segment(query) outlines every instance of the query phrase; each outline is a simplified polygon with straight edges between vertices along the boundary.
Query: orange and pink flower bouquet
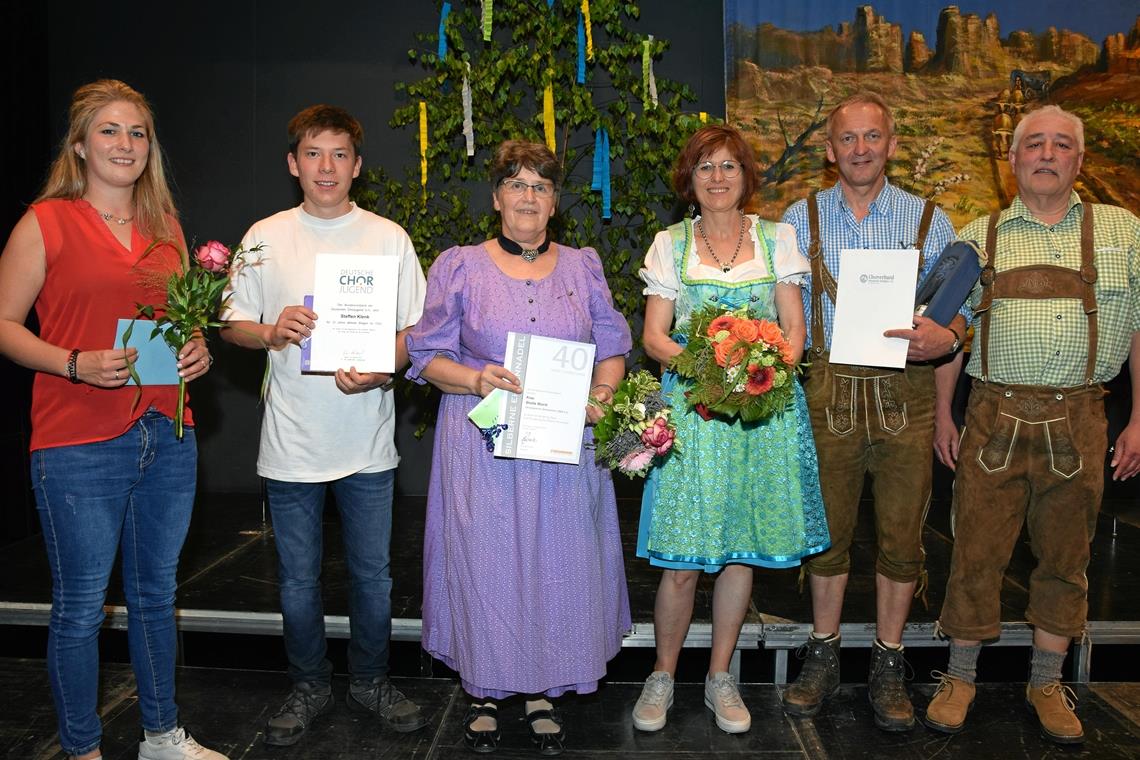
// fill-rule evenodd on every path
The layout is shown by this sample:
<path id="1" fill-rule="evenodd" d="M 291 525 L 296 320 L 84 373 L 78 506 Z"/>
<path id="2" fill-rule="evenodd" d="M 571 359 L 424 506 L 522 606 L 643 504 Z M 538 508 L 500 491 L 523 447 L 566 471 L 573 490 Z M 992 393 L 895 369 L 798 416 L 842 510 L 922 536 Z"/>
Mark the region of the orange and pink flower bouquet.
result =
<path id="1" fill-rule="evenodd" d="M 730 418 L 738 416 L 745 422 L 761 420 L 783 411 L 792 400 L 795 374 L 800 371 L 795 362 L 793 349 L 775 322 L 753 318 L 747 307 L 730 311 L 708 306 L 692 314 L 685 333 L 690 337 L 682 352 L 673 358 L 670 367 L 681 377 L 692 381 L 692 387 L 685 396 L 697 413 L 707 420 L 718 414 Z"/>

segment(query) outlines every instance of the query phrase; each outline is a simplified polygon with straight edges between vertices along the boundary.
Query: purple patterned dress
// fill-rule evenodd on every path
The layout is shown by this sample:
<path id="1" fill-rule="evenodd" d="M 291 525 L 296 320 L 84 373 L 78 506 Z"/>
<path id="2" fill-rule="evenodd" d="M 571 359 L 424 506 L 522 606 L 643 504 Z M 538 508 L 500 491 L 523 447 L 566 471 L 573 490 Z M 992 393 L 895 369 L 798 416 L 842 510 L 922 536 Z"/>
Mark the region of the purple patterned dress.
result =
<path id="1" fill-rule="evenodd" d="M 466 415 L 481 400 L 478 396 L 443 393 L 436 425 L 425 529 L 424 562 L 423 648 L 460 674 L 464 689 L 475 697 L 502 698 L 514 693 L 558 695 L 571 690 L 593 692 L 631 624 L 615 498 L 609 471 L 594 464 L 594 451 L 583 450 L 579 466 L 495 458 L 485 447 L 480 431 Z M 597 252 L 558 246 L 558 261 L 551 275 L 535 281 L 510 278 L 496 266 L 484 245 L 450 248 L 431 267 L 423 316 L 407 338 L 411 363 L 407 377 L 422 383 L 421 370 L 438 355 L 474 368 L 503 363 L 508 330 L 596 344 L 598 361 L 629 352 L 631 341 L 627 320 L 614 309 Z"/>

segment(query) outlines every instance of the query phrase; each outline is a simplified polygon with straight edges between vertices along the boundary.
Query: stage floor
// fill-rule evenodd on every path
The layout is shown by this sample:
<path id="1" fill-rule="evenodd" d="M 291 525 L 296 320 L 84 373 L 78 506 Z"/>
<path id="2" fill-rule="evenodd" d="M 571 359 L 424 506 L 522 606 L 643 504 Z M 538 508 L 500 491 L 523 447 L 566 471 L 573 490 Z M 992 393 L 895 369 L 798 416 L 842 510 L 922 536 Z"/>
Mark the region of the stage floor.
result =
<path id="1" fill-rule="evenodd" d="M 825 710 L 812 720 L 790 719 L 781 712 L 778 686 L 745 684 L 741 692 L 754 717 L 751 732 L 732 736 L 719 731 L 704 704 L 701 685 L 679 684 L 667 727 L 652 735 L 633 730 L 628 713 L 640 690 L 640 684 L 610 682 L 593 695 L 560 700 L 567 724 L 566 758 L 693 760 L 747 757 L 767 760 L 879 758 L 961 760 L 1064 757 L 1103 760 L 1138 757 L 1140 742 L 1140 685 L 1107 683 L 1075 687 L 1088 741 L 1083 746 L 1060 749 L 1040 737 L 1035 721 L 1023 706 L 1023 686 L 1011 684 L 982 684 L 966 730 L 953 738 L 919 726 L 907 734 L 890 734 L 874 729 L 865 687 L 844 686 Z M 430 718 L 429 727 L 411 734 L 396 734 L 368 718 L 349 712 L 343 702 L 344 678 L 334 680 L 337 708 L 314 725 L 300 743 L 290 748 L 267 748 L 262 741 L 264 721 L 280 702 L 287 685 L 283 674 L 253 671 L 181 668 L 178 681 L 181 718 L 205 745 L 226 753 L 233 760 L 465 759 L 475 757 L 463 744 L 461 722 L 466 706 L 461 689 L 450 679 L 396 678 L 397 686 L 420 704 Z M 42 660 L 0 660 L 0 749 L 7 757 L 34 760 L 64 760 L 54 740 L 55 723 Z M 104 759 L 131 760 L 137 756 L 139 720 L 132 675 L 126 665 L 103 666 Z M 500 710 L 502 738 L 496 758 L 536 758 L 518 702 L 506 702 Z M 926 685 L 914 687 L 916 704 L 925 705 L 933 687 Z"/>
<path id="2" fill-rule="evenodd" d="M 183 610 L 212 610 L 230 613 L 278 613 L 276 562 L 271 526 L 263 524 L 261 507 L 257 495 L 200 495 L 179 569 L 178 609 Z M 1105 500 L 1093 546 L 1089 570 L 1089 621 L 1140 621 L 1140 504 Z M 392 545 L 392 617 L 418 621 L 422 602 L 421 560 L 425 501 L 423 496 L 398 496 L 394 510 Z M 33 536 L 4 548 L 0 561 L 0 606 L 0 625 L 12 606 L 50 603 L 50 579 L 41 537 Z M 810 598 L 797 590 L 798 570 L 756 570 L 753 601 L 746 624 L 802 623 L 810 621 Z M 934 623 L 942 603 L 952 547 L 948 501 L 933 501 L 924 536 L 929 582 L 926 605 L 916 599 L 910 619 L 913 624 Z M 852 568 L 845 606 L 844 622 L 865 623 L 873 620 L 875 548 L 872 505 L 865 501 L 852 550 Z M 620 499 L 619 508 L 633 621 L 650 623 L 659 572 L 634 555 L 640 505 L 635 499 Z M 326 509 L 324 545 L 324 591 L 326 616 L 346 616 L 348 591 L 339 523 L 333 506 Z M 1028 578 L 1034 562 L 1024 534 L 1007 571 L 1002 597 L 1003 621 L 1021 621 L 1027 600 Z M 694 615 L 695 623 L 710 623 L 711 577 L 700 584 Z M 107 604 L 123 604 L 118 577 L 112 579 Z"/>

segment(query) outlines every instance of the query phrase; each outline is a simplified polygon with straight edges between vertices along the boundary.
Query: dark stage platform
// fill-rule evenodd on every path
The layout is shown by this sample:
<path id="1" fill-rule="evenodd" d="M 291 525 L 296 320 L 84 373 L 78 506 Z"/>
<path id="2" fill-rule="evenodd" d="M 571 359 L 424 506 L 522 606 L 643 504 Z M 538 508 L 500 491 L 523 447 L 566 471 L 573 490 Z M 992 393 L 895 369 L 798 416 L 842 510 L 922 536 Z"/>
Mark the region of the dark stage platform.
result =
<path id="1" fill-rule="evenodd" d="M 845 685 L 822 714 L 811 720 L 791 719 L 781 713 L 778 686 L 745 685 L 741 692 L 753 715 L 752 731 L 738 736 L 720 732 L 703 703 L 702 687 L 694 684 L 679 685 L 667 727 L 650 735 L 633 729 L 627 715 L 640 690 L 640 684 L 610 682 L 593 695 L 562 699 L 567 731 L 565 758 L 692 760 L 747 757 L 768 760 L 805 760 L 877 758 L 960 760 L 1064 757 L 1103 760 L 1136 758 L 1140 744 L 1140 686 L 1133 684 L 1100 684 L 1076 687 L 1087 738 L 1085 746 L 1059 749 L 1040 737 L 1034 720 L 1024 708 L 1021 687 L 1007 684 L 982 684 L 966 731 L 952 738 L 919 726 L 907 734 L 887 734 L 874 728 L 865 688 Z M 255 671 L 187 668 L 180 670 L 178 685 L 182 718 L 207 746 L 227 753 L 232 760 L 345 760 L 384 759 L 464 760 L 475 757 L 463 744 L 461 722 L 466 706 L 461 690 L 451 679 L 397 678 L 397 685 L 424 708 L 431 722 L 423 731 L 402 735 L 381 728 L 377 721 L 349 712 L 342 701 L 293 747 L 268 749 L 261 741 L 264 722 L 281 697 L 282 675 Z M 63 760 L 54 742 L 55 719 L 46 695 L 48 689 L 42 661 L 0 659 L 0 747 L 10 759 Z M 103 698 L 105 733 L 103 756 L 108 760 L 133 760 L 137 755 L 138 711 L 129 667 L 104 666 Z M 523 720 L 521 703 L 506 702 L 499 713 L 503 735 L 496 758 L 537 758 Z M 933 687 L 916 686 L 916 701 L 925 705 Z M 347 684 L 338 678 L 333 685 L 339 699 Z"/>
<path id="2" fill-rule="evenodd" d="M 797 571 L 758 571 L 751 608 L 735 664 L 755 720 L 749 734 L 735 737 L 719 732 L 703 704 L 700 683 L 707 665 L 711 579 L 702 579 L 694 622 L 678 674 L 678 696 L 668 727 L 656 735 L 633 730 L 627 715 L 652 664 L 652 605 L 659 573 L 633 556 L 639 503 L 629 498 L 619 502 L 635 628 L 598 695 L 565 699 L 570 737 L 567 757 L 686 759 L 745 756 L 771 758 L 1040 758 L 1059 752 L 1043 740 L 1023 706 L 1020 682 L 1027 676 L 1028 652 L 1029 630 L 1021 621 L 1032 558 L 1026 545 L 1019 546 L 1005 578 L 1003 646 L 983 652 L 980 675 L 984 681 L 970 731 L 952 739 L 919 727 L 907 735 L 887 735 L 873 728 L 864 686 L 846 685 L 832 705 L 812 721 L 787 719 L 779 708 L 779 688 L 788 676 L 789 653 L 810 630 L 809 599 L 797 590 Z M 236 758 L 470 758 L 461 738 L 463 695 L 451 673 L 422 654 L 418 646 L 424 499 L 404 496 L 397 500 L 393 538 L 393 671 L 402 688 L 430 711 L 431 726 L 413 735 L 396 735 L 340 708 L 295 748 L 268 750 L 260 742 L 263 723 L 288 690 L 280 634 L 273 535 L 255 495 L 202 496 L 181 563 L 178 604 L 182 663 L 179 697 L 184 719 L 210 744 Z M 1094 667 L 1089 643 L 1079 648 L 1070 666 L 1073 680 L 1100 682 L 1076 686 L 1089 739 L 1084 748 L 1065 750 L 1067 756 L 1097 758 L 1140 757 L 1140 684 L 1112 682 L 1140 680 L 1140 505 L 1109 500 L 1101 517 L 1090 567 L 1090 641 L 1098 647 Z M 30 658 L 0 662 L 0 747 L 7 757 L 59 760 L 54 741 L 55 723 L 42 659 L 50 583 L 39 536 L 5 547 L 0 558 L 0 630 L 7 640 L 2 654 Z M 949 505 L 941 500 L 932 506 L 925 539 L 930 577 L 927 607 L 916 601 L 906 635 L 917 706 L 924 705 L 933 688 L 928 671 L 945 666 L 944 645 L 930 636 L 941 602 L 950 556 Z M 843 681 L 856 684 L 866 679 L 867 647 L 873 637 L 873 516 L 869 504 L 861 517 L 845 614 Z M 103 716 L 107 727 L 105 758 L 133 758 L 139 718 L 121 631 L 104 634 Z M 326 511 L 326 608 L 330 636 L 347 636 L 347 592 L 336 512 Z M 519 706 L 507 706 L 500 757 L 534 757 Z M 110 629 L 126 623 L 117 578 L 108 597 Z M 343 672 L 343 642 L 334 642 L 330 655 Z"/>
<path id="3" fill-rule="evenodd" d="M 257 495 L 201 496 L 181 563 L 178 602 L 181 631 L 279 636 L 281 630 L 272 529 L 262 523 L 262 508 Z M 1092 644 L 1140 645 L 1140 504 L 1108 500 L 1101 515 L 1088 574 L 1090 583 L 1089 641 L 1076 648 L 1071 670 L 1073 681 L 1089 680 Z M 788 676 L 788 653 L 803 641 L 810 626 L 810 599 L 797 588 L 798 571 L 758 570 L 751 607 L 739 644 L 740 652 L 768 652 L 771 662 L 760 679 L 782 684 Z M 421 564 L 424 497 L 401 496 L 395 507 L 392 546 L 394 640 L 417 643 L 420 634 Z M 50 581 L 41 539 L 34 536 L 5 548 L 0 559 L 0 625 L 45 626 L 49 615 Z M 942 647 L 932 636 L 947 577 L 951 550 L 948 501 L 933 502 L 924 538 L 930 579 L 926 605 L 916 599 L 904 638 L 909 648 Z M 874 537 L 872 509 L 868 503 L 861 514 L 844 614 L 844 647 L 868 647 L 874 636 Z M 653 646 L 652 609 L 659 573 L 634 556 L 639 505 L 636 499 L 619 500 L 634 629 L 624 643 L 630 648 Z M 325 595 L 329 636 L 347 637 L 347 581 L 335 508 L 326 510 L 325 551 Z M 1025 540 L 1018 547 L 1007 572 L 1002 599 L 1005 623 L 1001 646 L 1028 645 L 1031 631 L 1022 621 L 1033 558 Z M 710 636 L 711 578 L 703 578 L 687 647 L 708 646 Z M 111 581 L 109 626 L 124 627 L 125 615 L 117 580 Z"/>

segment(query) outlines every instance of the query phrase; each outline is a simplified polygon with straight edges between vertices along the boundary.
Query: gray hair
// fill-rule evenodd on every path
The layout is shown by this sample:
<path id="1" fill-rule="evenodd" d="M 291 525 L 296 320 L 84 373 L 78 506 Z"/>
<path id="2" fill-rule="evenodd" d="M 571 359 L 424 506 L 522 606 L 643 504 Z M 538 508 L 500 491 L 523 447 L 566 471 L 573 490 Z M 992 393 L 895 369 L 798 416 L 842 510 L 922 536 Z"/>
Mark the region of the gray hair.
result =
<path id="1" fill-rule="evenodd" d="M 1084 129 L 1082 120 L 1077 116 L 1055 105 L 1046 105 L 1026 113 L 1014 129 L 1011 140 L 1010 149 L 1011 153 L 1017 150 L 1021 139 L 1026 132 L 1028 123 L 1035 117 L 1041 115 L 1050 115 L 1057 116 L 1068 122 L 1072 127 L 1079 152 L 1084 153 Z"/>

